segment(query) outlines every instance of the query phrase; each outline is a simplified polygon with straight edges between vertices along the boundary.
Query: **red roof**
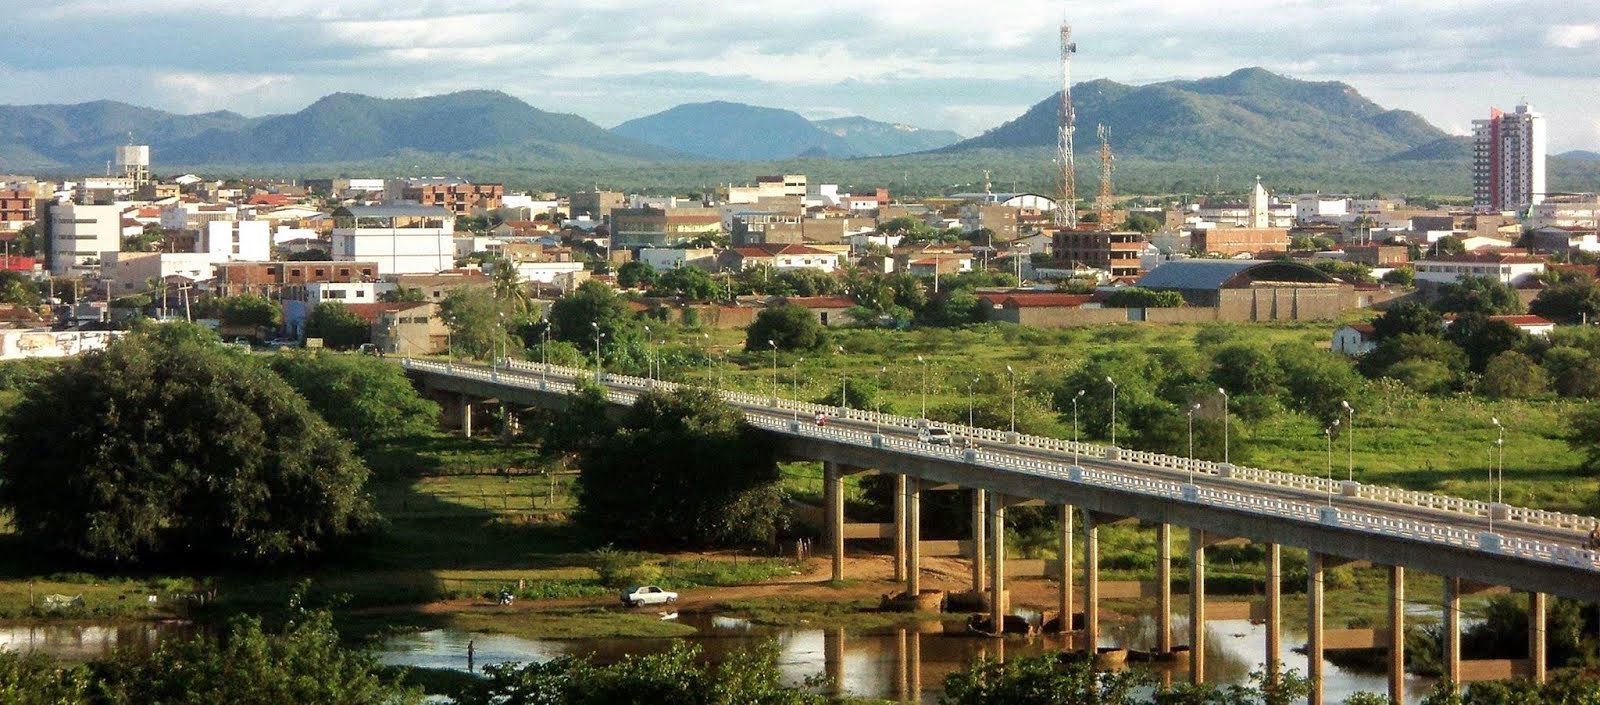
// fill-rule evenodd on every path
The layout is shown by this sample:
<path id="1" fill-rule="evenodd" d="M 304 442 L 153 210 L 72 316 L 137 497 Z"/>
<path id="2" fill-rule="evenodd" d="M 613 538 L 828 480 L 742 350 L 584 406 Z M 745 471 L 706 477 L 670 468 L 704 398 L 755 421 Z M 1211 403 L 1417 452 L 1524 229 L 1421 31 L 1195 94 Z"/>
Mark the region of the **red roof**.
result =
<path id="1" fill-rule="evenodd" d="M 734 253 L 741 257 L 750 258 L 770 258 L 774 256 L 773 253 L 763 248 L 750 246 L 732 248 Z"/>
<path id="2" fill-rule="evenodd" d="M 784 297 L 782 302 L 808 308 L 850 308 L 857 304 L 847 296 L 826 296 L 800 297 Z"/>
<path id="3" fill-rule="evenodd" d="M 1489 317 L 1490 320 L 1498 321 L 1502 321 L 1512 325 L 1520 327 L 1527 326 L 1549 326 L 1554 325 L 1554 322 L 1537 315 L 1525 314 L 1519 315 L 1498 315 Z"/>
<path id="4" fill-rule="evenodd" d="M 1459 255 L 1446 255 L 1422 258 L 1427 262 L 1472 262 L 1514 264 L 1534 264 L 1547 262 L 1547 258 L 1540 256 L 1530 256 L 1517 251 L 1478 252 Z"/>
<path id="5" fill-rule="evenodd" d="M 1044 307 L 1078 307 L 1090 301 L 1091 296 L 1087 295 L 1042 292 L 1033 294 L 1014 294 L 1009 296 L 1000 304 L 1004 307 L 1009 308 Z"/>
<path id="6" fill-rule="evenodd" d="M 428 305 L 428 302 L 394 302 L 392 303 L 373 303 L 343 304 L 350 310 L 369 324 L 376 321 L 380 316 L 386 313 L 395 312 Z"/>
<path id="7" fill-rule="evenodd" d="M 292 202 L 290 198 L 282 194 L 264 193 L 252 195 L 248 200 L 246 204 L 253 205 L 261 205 L 278 206 L 287 205 Z"/>
<path id="8" fill-rule="evenodd" d="M 1345 326 L 1360 333 L 1364 336 L 1370 336 L 1374 334 L 1375 328 L 1372 324 L 1364 323 L 1356 323 Z"/>

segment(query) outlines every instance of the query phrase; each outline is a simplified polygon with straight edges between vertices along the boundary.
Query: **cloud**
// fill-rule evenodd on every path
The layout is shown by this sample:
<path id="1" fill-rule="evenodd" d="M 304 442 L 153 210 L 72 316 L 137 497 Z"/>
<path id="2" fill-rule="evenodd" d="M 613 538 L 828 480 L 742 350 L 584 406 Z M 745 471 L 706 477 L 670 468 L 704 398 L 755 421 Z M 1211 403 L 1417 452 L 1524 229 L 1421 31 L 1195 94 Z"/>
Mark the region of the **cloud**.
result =
<path id="1" fill-rule="evenodd" d="M 1600 41 L 1600 24 L 1588 24 L 1586 25 L 1566 25 L 1552 28 L 1546 33 L 1547 41 L 1553 46 L 1565 49 L 1575 49 L 1592 42 Z"/>

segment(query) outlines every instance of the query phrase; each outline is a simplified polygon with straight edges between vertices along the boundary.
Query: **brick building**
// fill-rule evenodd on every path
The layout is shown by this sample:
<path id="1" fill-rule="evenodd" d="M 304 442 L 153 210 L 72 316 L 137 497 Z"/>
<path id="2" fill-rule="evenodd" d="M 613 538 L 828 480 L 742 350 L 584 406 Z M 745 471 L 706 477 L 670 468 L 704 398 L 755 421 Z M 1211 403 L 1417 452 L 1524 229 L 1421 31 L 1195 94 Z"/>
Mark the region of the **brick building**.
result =
<path id="1" fill-rule="evenodd" d="M 438 206 L 446 208 L 456 215 L 467 215 L 479 210 L 492 210 L 500 208 L 503 204 L 504 188 L 503 184 L 476 184 L 459 182 L 457 183 L 430 183 L 408 186 L 402 190 L 402 199 L 410 201 L 415 201 L 424 206 Z"/>
<path id="2" fill-rule="evenodd" d="M 1140 258 L 1147 245 L 1146 236 L 1137 232 L 1121 232 L 1058 230 L 1052 237 L 1054 256 L 1057 260 L 1070 265 L 1096 268 L 1109 271 L 1113 277 L 1137 276 L 1142 271 Z"/>
<path id="3" fill-rule="evenodd" d="M 37 202 L 32 191 L 16 189 L 0 190 L 0 230 L 10 231 L 19 230 L 28 225 L 34 223 L 38 219 Z"/>
<path id="4" fill-rule="evenodd" d="M 1244 254 L 1252 255 L 1259 252 L 1281 252 L 1289 250 L 1289 231 L 1285 228 L 1215 228 L 1213 229 L 1195 229 L 1191 235 L 1191 249 L 1202 254 L 1215 254 L 1228 257 Z"/>
<path id="5" fill-rule="evenodd" d="M 348 283 L 378 280 L 380 273 L 376 262 L 313 261 L 269 261 L 265 262 L 224 262 L 215 265 L 216 286 L 220 295 L 229 296 L 247 293 L 261 293 L 274 292 L 287 285 L 301 285 L 309 283 Z"/>

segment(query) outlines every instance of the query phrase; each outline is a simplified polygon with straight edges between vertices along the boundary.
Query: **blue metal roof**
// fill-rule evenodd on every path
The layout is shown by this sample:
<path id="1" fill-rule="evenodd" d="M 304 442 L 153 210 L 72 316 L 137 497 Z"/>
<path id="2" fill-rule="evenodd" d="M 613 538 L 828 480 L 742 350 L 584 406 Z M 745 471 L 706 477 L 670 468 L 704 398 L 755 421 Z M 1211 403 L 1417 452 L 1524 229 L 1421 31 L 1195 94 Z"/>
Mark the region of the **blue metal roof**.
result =
<path id="1" fill-rule="evenodd" d="M 1335 279 L 1320 270 L 1292 261 L 1192 259 L 1169 261 L 1153 269 L 1137 282 L 1137 286 L 1154 289 L 1195 290 L 1216 290 L 1235 277 L 1248 272 L 1259 275 L 1258 279 L 1270 281 L 1288 281 L 1318 283 L 1333 283 Z"/>

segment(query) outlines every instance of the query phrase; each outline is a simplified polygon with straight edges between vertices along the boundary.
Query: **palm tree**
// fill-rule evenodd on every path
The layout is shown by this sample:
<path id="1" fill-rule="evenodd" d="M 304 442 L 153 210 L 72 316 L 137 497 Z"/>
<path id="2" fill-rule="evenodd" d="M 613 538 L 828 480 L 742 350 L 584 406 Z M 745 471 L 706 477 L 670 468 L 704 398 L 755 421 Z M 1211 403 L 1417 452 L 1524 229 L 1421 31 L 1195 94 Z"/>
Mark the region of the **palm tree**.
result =
<path id="1" fill-rule="evenodd" d="M 508 305 L 513 313 L 525 313 L 529 307 L 529 301 L 525 287 L 520 282 L 516 268 L 510 259 L 503 257 L 495 261 L 493 275 L 494 297 L 504 305 Z"/>

